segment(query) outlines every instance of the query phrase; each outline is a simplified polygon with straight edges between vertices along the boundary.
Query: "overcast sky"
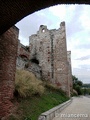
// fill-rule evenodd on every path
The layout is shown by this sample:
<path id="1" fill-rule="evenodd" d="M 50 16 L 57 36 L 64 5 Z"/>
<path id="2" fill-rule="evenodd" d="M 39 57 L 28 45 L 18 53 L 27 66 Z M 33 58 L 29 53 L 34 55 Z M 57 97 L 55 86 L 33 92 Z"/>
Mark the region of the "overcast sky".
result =
<path id="1" fill-rule="evenodd" d="M 29 36 L 36 33 L 39 29 L 39 26 L 42 25 L 47 25 L 47 28 L 50 29 L 58 29 L 62 21 L 65 21 L 66 25 L 66 32 L 67 46 L 67 50 L 69 50 L 71 51 L 72 67 L 72 73 L 77 77 L 85 83 L 90 83 L 90 6 L 88 5 L 58 5 L 56 6 L 55 6 L 48 8 L 42 10 L 34 13 L 26 17 L 17 23 L 16 25 L 20 30 L 19 38 L 22 44 L 27 45 L 29 45 Z"/>

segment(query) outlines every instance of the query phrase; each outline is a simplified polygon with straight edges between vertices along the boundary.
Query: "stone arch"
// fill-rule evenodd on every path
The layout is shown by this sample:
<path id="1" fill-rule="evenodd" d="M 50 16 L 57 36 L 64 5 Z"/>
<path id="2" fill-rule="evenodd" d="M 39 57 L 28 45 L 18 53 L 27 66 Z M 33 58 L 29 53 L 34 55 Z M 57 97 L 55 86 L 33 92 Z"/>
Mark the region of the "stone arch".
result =
<path id="1" fill-rule="evenodd" d="M 46 0 L 38 0 L 38 3 L 37 0 L 25 0 L 27 1 L 19 0 L 14 0 L 16 1 L 9 0 L 5 0 L 7 1 L 0 0 L 0 17 L 3 19 L 0 19 L 0 35 L 6 31 L 12 26 L 22 19 L 23 18 L 30 14 L 34 12 L 45 8 L 48 7 L 59 4 L 69 4 L 67 3 L 72 4 L 90 4 L 90 1 L 88 0 L 72 0 L 74 1 L 70 0 L 48 0 L 50 1 Z"/>

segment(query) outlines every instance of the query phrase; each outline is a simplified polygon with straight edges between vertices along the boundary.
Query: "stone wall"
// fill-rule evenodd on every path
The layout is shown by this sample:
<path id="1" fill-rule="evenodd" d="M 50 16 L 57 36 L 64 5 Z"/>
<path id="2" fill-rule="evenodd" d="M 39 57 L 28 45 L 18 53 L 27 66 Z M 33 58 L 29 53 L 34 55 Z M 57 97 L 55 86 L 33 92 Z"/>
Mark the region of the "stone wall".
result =
<path id="1" fill-rule="evenodd" d="M 30 57 L 29 46 L 25 46 L 19 42 L 21 41 L 19 39 L 18 41 L 18 56 L 24 56 L 29 59 Z"/>
<path id="2" fill-rule="evenodd" d="M 7 116 L 13 111 L 11 111 L 13 107 L 12 98 L 13 100 L 13 96 L 14 86 L 15 78 L 16 62 L 17 55 L 18 39 L 18 35 L 19 31 L 18 28 L 17 28 L 14 26 L 12 27 L 6 32 L 2 35 L 0 37 L 0 119 L 5 116 Z M 6 118 L 4 119 L 6 120 Z"/>
<path id="3" fill-rule="evenodd" d="M 20 42 L 20 40 L 18 40 L 18 51 L 16 65 L 17 65 L 17 69 L 23 69 L 27 67 L 29 67 L 29 62 L 30 56 L 29 47 L 27 46 L 22 45 Z"/>
<path id="4" fill-rule="evenodd" d="M 68 77 L 70 89 L 70 93 L 74 92 L 73 91 L 73 87 L 72 74 L 71 61 L 71 51 L 67 51 L 67 55 L 68 65 Z"/>
<path id="5" fill-rule="evenodd" d="M 24 65 L 20 65 L 24 68 L 26 63 L 28 63 L 29 64 L 29 69 L 34 72 L 37 76 L 45 80 L 51 81 L 51 82 L 55 84 L 60 88 L 64 90 L 68 96 L 70 95 L 70 91 L 72 91 L 72 79 L 71 74 L 72 76 L 71 69 L 71 51 L 67 52 L 66 42 L 65 23 L 66 22 L 62 22 L 60 25 L 60 28 L 56 30 L 55 29 L 51 30 L 48 30 L 46 26 L 41 25 L 37 34 L 30 36 L 30 51 L 27 50 L 27 48 L 18 42 L 18 37 L 19 29 L 14 26 L 11 28 L 1 36 L 0 37 L 0 119 L 5 116 L 7 116 L 12 112 L 13 104 L 12 102 L 14 89 L 14 85 L 16 66 L 16 58 L 20 60 L 19 57 L 22 59 L 31 61 L 30 64 L 29 63 L 29 61 L 22 61 L 25 62 Z M 18 62 L 22 63 L 21 61 Z"/>
<path id="6" fill-rule="evenodd" d="M 60 28 L 56 30 L 57 29 L 49 30 L 48 31 L 47 26 L 41 25 L 37 34 L 31 35 L 30 38 L 30 51 L 31 67 L 35 69 L 36 66 L 38 66 L 39 70 L 38 72 L 42 78 L 42 79 L 50 81 L 55 84 L 66 92 L 66 94 L 70 95 L 70 83 L 68 75 L 68 66 L 67 53 L 66 40 L 65 23 L 66 22 L 62 22 L 60 25 Z"/>

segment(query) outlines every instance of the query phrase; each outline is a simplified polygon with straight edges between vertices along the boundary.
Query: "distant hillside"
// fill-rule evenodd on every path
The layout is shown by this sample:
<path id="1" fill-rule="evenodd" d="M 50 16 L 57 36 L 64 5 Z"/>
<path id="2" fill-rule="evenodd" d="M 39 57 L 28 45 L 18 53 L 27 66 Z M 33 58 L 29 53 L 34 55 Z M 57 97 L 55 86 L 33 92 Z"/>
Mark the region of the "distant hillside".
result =
<path id="1" fill-rule="evenodd" d="M 83 87 L 90 88 L 90 83 L 88 84 L 83 84 Z"/>

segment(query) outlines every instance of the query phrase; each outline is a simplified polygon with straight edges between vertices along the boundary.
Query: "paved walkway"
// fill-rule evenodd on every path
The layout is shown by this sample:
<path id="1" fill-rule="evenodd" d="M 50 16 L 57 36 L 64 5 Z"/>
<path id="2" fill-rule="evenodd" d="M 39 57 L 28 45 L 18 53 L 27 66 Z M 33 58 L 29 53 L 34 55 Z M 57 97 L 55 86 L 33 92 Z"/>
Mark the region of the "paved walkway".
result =
<path id="1" fill-rule="evenodd" d="M 64 109 L 64 110 L 59 113 L 61 114 L 56 114 L 56 117 L 52 120 L 90 120 L 90 98 L 88 97 L 75 97 L 70 105 Z"/>

